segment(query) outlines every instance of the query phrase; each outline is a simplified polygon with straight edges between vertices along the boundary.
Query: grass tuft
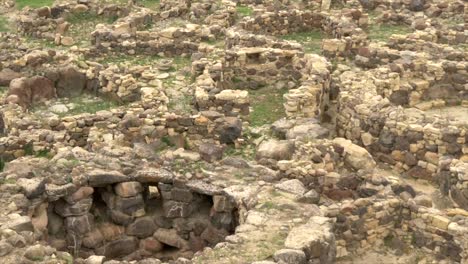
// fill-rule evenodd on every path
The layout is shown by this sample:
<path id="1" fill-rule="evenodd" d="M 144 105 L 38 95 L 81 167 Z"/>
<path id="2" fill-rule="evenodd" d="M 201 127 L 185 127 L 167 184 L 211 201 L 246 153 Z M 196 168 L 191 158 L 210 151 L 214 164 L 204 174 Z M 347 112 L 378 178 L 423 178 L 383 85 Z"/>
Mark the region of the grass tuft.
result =
<path id="1" fill-rule="evenodd" d="M 408 34 L 412 32 L 411 28 L 405 25 L 395 25 L 383 24 L 377 25 L 379 24 L 374 24 L 369 27 L 369 30 L 368 35 L 369 39 L 377 41 L 386 41 L 394 34 Z"/>
<path id="2" fill-rule="evenodd" d="M 10 30 L 8 20 L 4 17 L 0 15 L 0 32 L 8 32 Z"/>
<path id="3" fill-rule="evenodd" d="M 318 30 L 314 31 L 302 32 L 300 32 L 284 35 L 280 37 L 284 40 L 288 40 L 295 41 L 302 44 L 304 48 L 304 52 L 307 53 L 312 53 L 319 54 L 321 51 L 321 45 L 323 37 L 322 32 Z"/>
<path id="4" fill-rule="evenodd" d="M 140 0 L 140 3 L 145 7 L 149 9 L 154 9 L 152 10 L 159 9 L 160 1 L 161 0 Z"/>
<path id="5" fill-rule="evenodd" d="M 52 6 L 52 5 L 54 2 L 54 0 L 16 0 L 16 5 L 18 9 L 22 9 L 27 6 L 31 7 L 32 8 L 38 8 L 46 6 Z"/>
<path id="6" fill-rule="evenodd" d="M 289 90 L 285 89 L 278 90 L 271 87 L 264 87 L 257 90 L 250 90 L 249 92 L 252 109 L 250 116 L 250 124 L 255 127 L 256 126 L 261 126 L 266 124 L 270 124 L 283 117 L 285 117 L 285 112 L 283 104 L 283 95 Z"/>
<path id="7" fill-rule="evenodd" d="M 67 35 L 71 36 L 76 42 L 86 43 L 90 44 L 90 39 L 89 37 L 93 30 L 94 31 L 97 24 L 112 24 L 119 18 L 116 16 L 111 17 L 100 15 L 94 12 L 84 12 L 82 13 L 73 13 L 69 15 L 66 19 L 71 25 Z"/>
<path id="8" fill-rule="evenodd" d="M 237 6 L 236 9 L 237 9 L 237 13 L 242 17 L 251 16 L 253 13 L 253 9 L 251 7 L 245 6 Z"/>
<path id="9" fill-rule="evenodd" d="M 81 100 L 84 98 L 79 97 L 75 98 L 74 97 L 71 101 L 75 106 L 74 108 L 69 111 L 65 113 L 62 114 L 65 115 L 73 115 L 85 113 L 95 114 L 96 112 L 104 110 L 108 110 L 118 106 L 119 105 L 115 102 L 107 100 L 91 101 L 85 100 Z"/>

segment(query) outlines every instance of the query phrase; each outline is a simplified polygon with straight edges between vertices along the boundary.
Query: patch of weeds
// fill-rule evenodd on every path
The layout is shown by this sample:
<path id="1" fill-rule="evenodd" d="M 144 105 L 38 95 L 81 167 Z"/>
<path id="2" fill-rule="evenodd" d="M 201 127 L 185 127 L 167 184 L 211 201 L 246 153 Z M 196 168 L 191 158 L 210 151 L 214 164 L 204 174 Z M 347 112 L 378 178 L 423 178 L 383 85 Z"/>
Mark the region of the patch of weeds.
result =
<path id="1" fill-rule="evenodd" d="M 35 153 L 35 157 L 41 157 L 51 159 L 53 156 L 48 149 L 43 149 L 41 150 L 40 150 L 36 152 Z"/>
<path id="2" fill-rule="evenodd" d="M 74 260 L 73 261 L 73 256 L 69 255 L 62 257 L 66 262 L 66 264 L 73 264 Z"/>
<path id="3" fill-rule="evenodd" d="M 42 256 L 32 256 L 30 259 L 35 262 L 40 262 L 44 260 L 44 257 Z"/>
<path id="4" fill-rule="evenodd" d="M 34 156 L 40 158 L 46 158 L 51 159 L 53 156 L 48 149 L 42 149 L 38 151 L 35 151 L 34 149 L 33 142 L 29 142 L 23 147 L 24 153 L 27 156 Z"/>
<path id="5" fill-rule="evenodd" d="M 3 158 L 0 158 L 0 172 L 4 172 L 3 171 L 7 163 Z"/>
<path id="6" fill-rule="evenodd" d="M 235 76 L 231 78 L 231 81 L 235 84 L 243 83 L 244 81 L 244 80 L 236 76 Z"/>
<path id="7" fill-rule="evenodd" d="M 321 47 L 323 36 L 322 32 L 318 30 L 313 30 L 315 31 L 300 32 L 284 35 L 280 37 L 284 40 L 286 40 L 295 41 L 302 44 L 304 49 L 305 54 L 306 53 L 312 53 L 319 54 L 321 51 Z"/>
<path id="8" fill-rule="evenodd" d="M 7 184 L 13 184 L 17 181 L 14 179 L 8 179 L 2 178 L 4 179 L 0 179 L 0 185 Z"/>
<path id="9" fill-rule="evenodd" d="M 280 89 L 280 90 L 270 87 L 265 87 L 257 90 L 253 90 L 249 91 L 250 100 L 252 103 L 252 110 L 250 114 L 250 124 L 255 127 L 256 126 L 261 126 L 266 124 L 270 124 L 281 118 L 285 117 L 285 112 L 283 104 L 283 95 L 289 90 L 285 89 Z"/>
<path id="10" fill-rule="evenodd" d="M 228 145 L 224 153 L 225 156 L 235 156 L 240 157 L 247 160 L 253 160 L 255 155 L 255 152 L 250 149 L 248 145 L 246 145 L 240 148 L 236 148 L 236 147 L 232 145 Z"/>
<path id="11" fill-rule="evenodd" d="M 386 41 L 394 34 L 408 34 L 412 32 L 412 30 L 409 26 L 403 25 L 378 24 L 374 24 L 369 27 L 368 35 L 369 39 L 377 41 Z"/>
<path id="12" fill-rule="evenodd" d="M 73 115 L 81 114 L 83 113 L 87 113 L 94 114 L 99 111 L 112 109 L 113 108 L 119 106 L 119 104 L 115 102 L 108 100 L 96 100 L 98 101 L 83 100 L 83 97 L 75 97 L 77 98 L 73 98 L 70 102 L 74 104 L 74 108 L 69 111 L 65 113 L 61 113 L 60 116 Z"/>
<path id="13" fill-rule="evenodd" d="M 54 0 L 16 0 L 16 5 L 18 9 L 22 9 L 27 6 L 31 7 L 32 8 L 37 8 L 47 6 L 52 6 L 52 5 L 54 2 Z"/>
<path id="14" fill-rule="evenodd" d="M 35 153 L 33 147 L 33 143 L 31 142 L 29 143 L 28 143 L 23 147 L 24 153 L 25 155 L 30 156 L 34 155 Z"/>
<path id="15" fill-rule="evenodd" d="M 172 148 L 176 146 L 172 141 L 169 136 L 163 136 L 160 140 L 160 144 L 155 150 L 156 153 L 160 152 L 169 148 Z"/>
<path id="16" fill-rule="evenodd" d="M 170 67 L 170 71 L 176 71 L 180 70 L 185 67 L 190 66 L 191 60 L 189 57 L 186 57 L 178 56 L 173 58 L 173 64 L 171 68 Z"/>
<path id="17" fill-rule="evenodd" d="M 235 172 L 234 175 L 235 178 L 238 179 L 242 179 L 243 177 L 242 173 L 238 172 Z"/>
<path id="18" fill-rule="evenodd" d="M 159 9 L 160 4 L 160 0 L 140 0 L 140 3 L 145 7 L 149 9 Z"/>
<path id="19" fill-rule="evenodd" d="M 224 40 L 210 39 L 208 40 L 202 41 L 205 43 L 215 47 L 215 48 L 224 49 L 225 45 L 225 41 Z"/>
<path id="20" fill-rule="evenodd" d="M 393 234 L 390 234 L 386 236 L 383 240 L 385 246 L 389 248 L 393 247 L 392 246 L 392 242 L 394 238 Z"/>
<path id="21" fill-rule="evenodd" d="M 237 6 L 236 9 L 237 9 L 237 13 L 242 17 L 251 16 L 253 13 L 253 9 L 251 7 L 245 6 Z"/>
<path id="22" fill-rule="evenodd" d="M 29 36 L 25 36 L 26 40 L 30 45 L 31 43 L 31 47 L 38 48 L 56 48 L 55 42 L 50 40 L 44 39 L 37 39 Z"/>
<path id="23" fill-rule="evenodd" d="M 81 13 L 73 13 L 69 15 L 66 19 L 71 25 L 68 33 L 77 43 L 79 42 L 83 43 L 86 42 L 90 43 L 89 41 L 89 37 L 91 33 L 95 28 L 97 24 L 111 24 L 119 18 L 115 16 L 110 17 L 99 15 L 94 12 L 83 12 Z"/>
<path id="24" fill-rule="evenodd" d="M 170 147 L 174 147 L 175 145 L 170 139 L 168 136 L 165 136 L 161 138 L 161 141 L 166 144 L 166 145 Z"/>
<path id="25" fill-rule="evenodd" d="M 260 206 L 260 209 L 264 209 L 268 210 L 276 208 L 276 206 L 273 202 L 269 201 L 268 201 L 264 203 Z"/>
<path id="26" fill-rule="evenodd" d="M 9 24 L 8 20 L 4 17 L 0 15 L 0 32 L 8 32 L 10 28 L 9 29 Z"/>
<path id="27" fill-rule="evenodd" d="M 192 110 L 193 95 L 182 95 L 170 99 L 170 100 L 167 106 L 168 110 L 179 114 L 190 114 Z"/>
<path id="28" fill-rule="evenodd" d="M 73 181 L 73 180 L 72 176 L 67 176 L 66 179 L 67 184 L 68 183 L 72 183 Z"/>
<path id="29" fill-rule="evenodd" d="M 270 193 L 273 197 L 277 197 L 281 196 L 281 193 L 274 189 L 273 188 L 270 192 Z"/>
<path id="30" fill-rule="evenodd" d="M 67 167 L 68 166 L 73 168 L 74 167 L 75 167 L 80 164 L 80 161 L 78 159 L 74 158 L 72 158 L 68 159 Z"/>
<path id="31" fill-rule="evenodd" d="M 7 93 L 9 88 L 8 87 L 0 86 L 0 96 L 6 94 Z"/>
<path id="32" fill-rule="evenodd" d="M 289 233 L 283 232 L 277 232 L 272 238 L 273 243 L 276 245 L 281 247 L 284 246 L 284 243 L 288 234 Z"/>
<path id="33" fill-rule="evenodd" d="M 120 65 L 124 64 L 135 65 L 145 65 L 152 64 L 162 59 L 160 56 L 154 55 L 139 55 L 113 54 L 109 54 L 109 55 L 102 58 L 97 59 L 96 61 L 103 64 L 116 64 Z"/>

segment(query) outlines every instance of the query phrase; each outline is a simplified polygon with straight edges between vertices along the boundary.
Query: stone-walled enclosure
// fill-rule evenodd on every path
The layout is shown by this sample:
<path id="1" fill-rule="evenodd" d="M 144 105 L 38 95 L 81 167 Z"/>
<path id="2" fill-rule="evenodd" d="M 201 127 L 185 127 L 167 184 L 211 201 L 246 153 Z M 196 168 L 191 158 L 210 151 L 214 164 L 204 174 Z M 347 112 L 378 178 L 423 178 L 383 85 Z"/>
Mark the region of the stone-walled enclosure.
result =
<path id="1" fill-rule="evenodd" d="M 359 1 L 229 0 L 133 0 L 69 0 L 43 1 L 0 0 L 0 241 L 0 263 L 154 264 L 165 263 L 252 263 L 256 264 L 357 263 L 468 263 L 468 41 L 465 24 L 468 19 L 466 2 L 458 0 Z"/>

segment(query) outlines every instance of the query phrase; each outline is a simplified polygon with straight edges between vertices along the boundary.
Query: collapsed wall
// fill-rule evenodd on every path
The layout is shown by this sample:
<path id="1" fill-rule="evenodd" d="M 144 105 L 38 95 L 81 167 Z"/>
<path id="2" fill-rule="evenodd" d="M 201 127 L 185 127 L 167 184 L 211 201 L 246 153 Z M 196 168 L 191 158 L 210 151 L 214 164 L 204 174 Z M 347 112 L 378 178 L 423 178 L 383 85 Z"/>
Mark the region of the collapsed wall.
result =
<path id="1" fill-rule="evenodd" d="M 362 75 L 358 76 L 351 72 L 343 72 L 340 77 L 340 95 L 338 99 L 337 133 L 366 147 L 378 159 L 393 165 L 398 169 L 405 172 L 411 177 L 434 180 L 438 166 L 440 157 L 445 154 L 460 158 L 466 155 L 466 133 L 467 125 L 462 121 L 452 121 L 439 117 L 430 115 L 414 108 L 402 108 L 391 104 L 392 98 L 387 98 L 377 92 L 384 87 L 401 87 L 393 84 L 393 80 L 400 80 L 397 74 L 396 79 L 384 80 L 367 78 Z M 375 76 L 390 76 L 394 74 L 385 69 L 380 68 L 373 71 Z"/>
<path id="2" fill-rule="evenodd" d="M 49 203 L 45 205 L 50 222 L 48 226 L 49 242 L 60 250 L 65 248 L 76 256 L 87 257 L 93 255 L 101 255 L 111 259 L 124 257 L 126 259 L 139 259 L 143 257 L 156 257 L 162 260 L 176 259 L 180 257 L 190 257 L 196 252 L 207 246 L 211 247 L 224 240 L 224 237 L 232 233 L 238 222 L 235 202 L 220 190 L 215 191 L 200 188 L 197 182 L 185 182 L 170 178 L 172 173 L 162 170 L 142 171 L 133 176 L 128 176 L 116 171 L 107 171 L 95 169 L 86 173 L 79 179 L 81 187 L 71 183 L 63 186 L 46 187 L 47 199 Z"/>

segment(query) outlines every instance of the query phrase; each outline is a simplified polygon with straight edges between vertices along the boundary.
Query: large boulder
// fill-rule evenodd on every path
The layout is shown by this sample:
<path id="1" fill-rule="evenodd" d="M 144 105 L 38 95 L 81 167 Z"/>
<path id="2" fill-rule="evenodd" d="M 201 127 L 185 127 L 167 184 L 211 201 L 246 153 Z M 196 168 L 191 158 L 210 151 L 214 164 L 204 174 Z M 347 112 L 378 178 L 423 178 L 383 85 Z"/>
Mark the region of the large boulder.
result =
<path id="1" fill-rule="evenodd" d="M 332 142 L 344 149 L 344 154 L 343 152 L 345 163 L 349 166 L 354 170 L 365 169 L 371 169 L 375 167 L 376 163 L 372 157 L 367 150 L 353 143 L 349 140 L 342 138 L 335 138 Z"/>
<path id="2" fill-rule="evenodd" d="M 153 237 L 162 243 L 176 248 L 183 249 L 188 249 L 189 247 L 188 241 L 185 240 L 180 237 L 175 229 L 168 229 L 160 228 L 154 233 Z"/>
<path id="3" fill-rule="evenodd" d="M 410 10 L 412 11 L 416 11 L 416 12 L 424 10 L 425 2 L 425 0 L 411 0 L 409 7 Z"/>
<path id="4" fill-rule="evenodd" d="M 291 159 L 295 149 L 294 143 L 290 141 L 286 140 L 278 140 L 270 139 L 272 140 L 265 141 L 260 144 L 257 149 L 256 156 L 257 160 L 263 159 L 284 160 L 289 160 Z"/>
<path id="5" fill-rule="evenodd" d="M 52 98 L 56 97 L 56 91 L 52 81 L 47 78 L 40 76 L 33 76 L 35 77 L 28 78 L 24 77 L 15 79 L 10 82 L 9 90 L 8 91 L 7 102 L 11 103 L 15 103 L 25 108 L 29 108 L 32 104 L 52 99 Z"/>
<path id="6" fill-rule="evenodd" d="M 106 256 L 108 258 L 116 258 L 128 255 L 136 251 L 138 247 L 138 239 L 137 239 L 133 237 L 122 237 L 120 238 L 112 241 L 108 243 L 104 246 L 96 250 L 97 254 Z"/>
<path id="7" fill-rule="evenodd" d="M 287 131 L 286 136 L 287 139 L 300 139 L 304 140 L 321 139 L 328 137 L 329 133 L 329 130 L 316 123 L 306 123 L 295 126 Z"/>
<path id="8" fill-rule="evenodd" d="M 57 90 L 57 95 L 60 97 L 73 97 L 81 95 L 86 85 L 86 75 L 80 72 L 75 68 L 70 66 L 59 70 L 58 75 L 58 79 L 56 84 Z"/>
<path id="9" fill-rule="evenodd" d="M 241 120 L 235 117 L 226 117 L 219 120 L 221 124 L 222 124 L 218 130 L 219 130 L 219 139 L 220 143 L 227 144 L 235 143 L 233 142 L 239 137 L 240 137 L 242 130 L 242 124 Z"/>
<path id="10" fill-rule="evenodd" d="M 95 187 L 99 187 L 122 182 L 127 181 L 130 179 L 128 177 L 118 171 L 110 171 L 99 169 L 93 169 L 87 173 L 88 181 L 89 186 Z"/>
<path id="11" fill-rule="evenodd" d="M 7 68 L 0 71 L 0 86 L 9 86 L 11 81 L 14 79 L 15 79 L 23 77 L 23 76 L 21 73 L 13 71 L 13 70 Z"/>
<path id="12" fill-rule="evenodd" d="M 331 225 L 327 217 L 314 216 L 305 224 L 293 228 L 288 235 L 285 241 L 285 247 L 290 249 L 303 251 L 310 262 L 326 264 L 330 264 L 335 262 L 336 252 L 335 237 L 331 229 Z"/>

